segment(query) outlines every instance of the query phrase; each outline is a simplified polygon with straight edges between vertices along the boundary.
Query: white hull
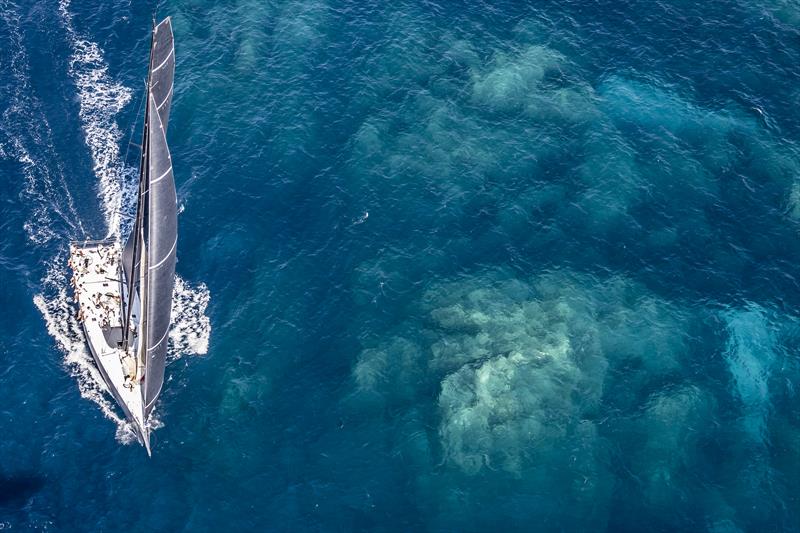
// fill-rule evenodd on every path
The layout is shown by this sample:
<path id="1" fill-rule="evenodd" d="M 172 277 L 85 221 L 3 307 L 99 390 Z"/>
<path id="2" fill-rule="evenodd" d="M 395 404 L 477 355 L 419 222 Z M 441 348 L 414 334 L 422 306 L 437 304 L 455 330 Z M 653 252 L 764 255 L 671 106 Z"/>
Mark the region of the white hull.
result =
<path id="1" fill-rule="evenodd" d="M 127 298 L 126 286 L 120 262 L 121 251 L 118 243 L 111 241 L 89 241 L 80 243 L 73 243 L 70 247 L 70 265 L 74 271 L 73 283 L 78 310 L 78 317 L 82 325 L 92 354 L 109 390 L 134 426 L 146 450 L 150 455 L 149 431 L 143 401 L 141 385 L 143 370 L 138 364 L 138 357 L 140 340 L 137 335 L 132 335 L 127 355 L 121 346 L 122 329 Z M 133 327 L 138 328 L 139 318 L 139 299 L 134 295 L 132 318 Z"/>

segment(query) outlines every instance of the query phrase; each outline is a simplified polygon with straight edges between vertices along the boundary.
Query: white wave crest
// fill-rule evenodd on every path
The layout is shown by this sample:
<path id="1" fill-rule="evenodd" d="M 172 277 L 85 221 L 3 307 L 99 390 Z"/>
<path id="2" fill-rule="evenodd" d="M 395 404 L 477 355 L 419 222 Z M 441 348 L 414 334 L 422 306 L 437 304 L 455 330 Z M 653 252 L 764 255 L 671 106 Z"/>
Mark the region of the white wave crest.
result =
<path id="1" fill-rule="evenodd" d="M 201 284 L 194 289 L 181 278 L 176 275 L 172 306 L 172 318 L 173 324 L 169 335 L 171 359 L 179 359 L 183 354 L 202 355 L 207 353 L 211 329 L 210 320 L 206 314 L 206 310 L 210 299 L 210 294 L 206 284 Z"/>

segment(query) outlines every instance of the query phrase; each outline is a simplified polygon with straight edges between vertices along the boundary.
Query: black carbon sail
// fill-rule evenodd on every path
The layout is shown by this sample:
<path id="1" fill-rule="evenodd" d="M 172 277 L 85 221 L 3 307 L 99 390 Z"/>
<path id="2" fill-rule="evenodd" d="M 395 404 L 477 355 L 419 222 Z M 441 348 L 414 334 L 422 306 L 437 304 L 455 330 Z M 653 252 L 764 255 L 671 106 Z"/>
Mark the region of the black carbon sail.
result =
<path id="1" fill-rule="evenodd" d="M 132 310 L 135 304 L 133 295 L 139 295 L 140 315 L 136 346 L 139 371 L 138 379 L 142 385 L 142 401 L 145 417 L 150 413 L 160 393 L 163 384 L 175 272 L 177 236 L 177 200 L 171 158 L 166 138 L 173 89 L 175 61 L 173 36 L 170 19 L 166 18 L 154 28 L 151 43 L 151 54 L 148 78 L 137 213 L 133 229 L 123 251 L 122 263 L 128 287 L 128 310 L 123 336 L 123 348 L 129 349 L 133 337 Z"/>
<path id="2" fill-rule="evenodd" d="M 156 102 L 159 117 L 166 133 L 169 120 L 169 116 L 174 85 L 174 70 L 175 66 L 174 43 L 174 38 L 171 25 L 171 19 L 168 17 L 154 27 L 151 40 L 150 61 L 148 75 L 147 92 L 152 94 Z M 122 264 L 126 278 L 138 285 L 138 265 L 134 259 L 134 255 L 139 255 L 135 246 L 136 238 L 141 238 L 135 230 L 137 226 L 141 229 L 141 224 L 136 225 L 130 235 L 123 250 Z M 145 114 L 145 121 L 142 144 L 143 150 L 141 163 L 139 196 L 146 194 L 142 187 L 143 183 L 143 175 L 146 168 L 146 151 L 148 128 L 150 120 L 149 99 L 148 94 L 148 105 Z M 137 222 L 142 205 L 141 199 L 137 208 Z"/>
<path id="3" fill-rule="evenodd" d="M 163 382 L 175 272 L 177 237 L 177 200 L 171 159 L 166 140 L 166 128 L 161 121 L 156 99 L 151 92 L 150 99 L 150 111 L 152 118 L 148 144 L 149 189 L 144 232 L 147 270 L 143 272 L 145 291 L 143 301 L 145 332 L 142 356 L 145 356 L 144 397 L 145 411 L 148 415 L 161 390 Z"/>
<path id="4" fill-rule="evenodd" d="M 156 104 L 156 108 L 165 133 L 167 129 L 174 84 L 174 70 L 175 66 L 174 41 L 170 18 L 168 17 L 156 26 L 154 30 L 151 56 L 150 89 Z"/>
<path id="5" fill-rule="evenodd" d="M 144 232 L 147 268 L 141 270 L 144 278 L 143 291 L 144 340 L 141 356 L 145 365 L 143 397 L 146 416 L 150 413 L 163 385 L 175 271 L 177 239 L 177 200 L 171 159 L 166 137 L 173 89 L 175 60 L 173 36 L 170 19 L 166 18 L 155 28 L 150 73 L 150 93 L 148 97 L 149 120 L 147 150 L 147 198 L 144 222 Z"/>

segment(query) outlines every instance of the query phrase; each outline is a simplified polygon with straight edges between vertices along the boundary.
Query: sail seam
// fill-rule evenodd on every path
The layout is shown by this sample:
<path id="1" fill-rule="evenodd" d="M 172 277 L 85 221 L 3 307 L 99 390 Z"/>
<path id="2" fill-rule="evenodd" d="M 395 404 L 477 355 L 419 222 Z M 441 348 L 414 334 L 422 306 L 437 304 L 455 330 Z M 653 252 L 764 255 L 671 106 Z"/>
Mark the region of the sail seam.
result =
<path id="1" fill-rule="evenodd" d="M 157 108 L 160 112 L 161 109 L 166 103 L 169 99 L 172 94 L 174 86 L 174 82 L 171 86 L 162 102 L 157 107 Z"/>
<path id="2" fill-rule="evenodd" d="M 145 405 L 145 410 L 149 409 L 155 402 L 158 398 L 163 388 L 163 380 L 156 394 L 154 395 L 152 400 Z"/>
<path id="3" fill-rule="evenodd" d="M 177 240 L 177 235 L 176 238 L 171 248 L 167 254 L 156 264 L 148 267 L 148 271 L 158 267 L 166 261 L 170 256 L 175 249 L 176 248 Z"/>
<path id="4" fill-rule="evenodd" d="M 174 46 L 173 46 L 170 51 L 170 52 L 162 62 L 151 71 L 154 72 L 160 70 L 167 62 L 172 56 L 174 52 Z"/>
<path id="5" fill-rule="evenodd" d="M 155 344 L 147 349 L 148 353 L 149 352 L 153 350 L 159 346 L 164 340 L 167 336 L 169 332 L 169 327 L 167 327 L 165 332 L 161 339 Z"/>
<path id="6" fill-rule="evenodd" d="M 170 166 L 163 174 L 154 180 L 151 180 L 150 183 L 151 186 L 161 180 L 165 178 L 172 170 L 172 166 Z"/>

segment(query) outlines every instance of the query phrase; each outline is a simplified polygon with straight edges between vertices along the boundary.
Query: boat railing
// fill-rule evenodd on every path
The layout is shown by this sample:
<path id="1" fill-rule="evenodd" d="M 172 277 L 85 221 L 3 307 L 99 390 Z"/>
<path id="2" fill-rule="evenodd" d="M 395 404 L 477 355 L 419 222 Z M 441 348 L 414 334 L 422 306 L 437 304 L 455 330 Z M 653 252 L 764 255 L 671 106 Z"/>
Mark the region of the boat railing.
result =
<path id="1" fill-rule="evenodd" d="M 71 240 L 70 243 L 71 246 L 82 247 L 94 246 L 99 245 L 114 244 L 118 240 L 113 237 L 109 237 L 109 238 L 93 240 L 91 239 L 75 240 Z"/>

